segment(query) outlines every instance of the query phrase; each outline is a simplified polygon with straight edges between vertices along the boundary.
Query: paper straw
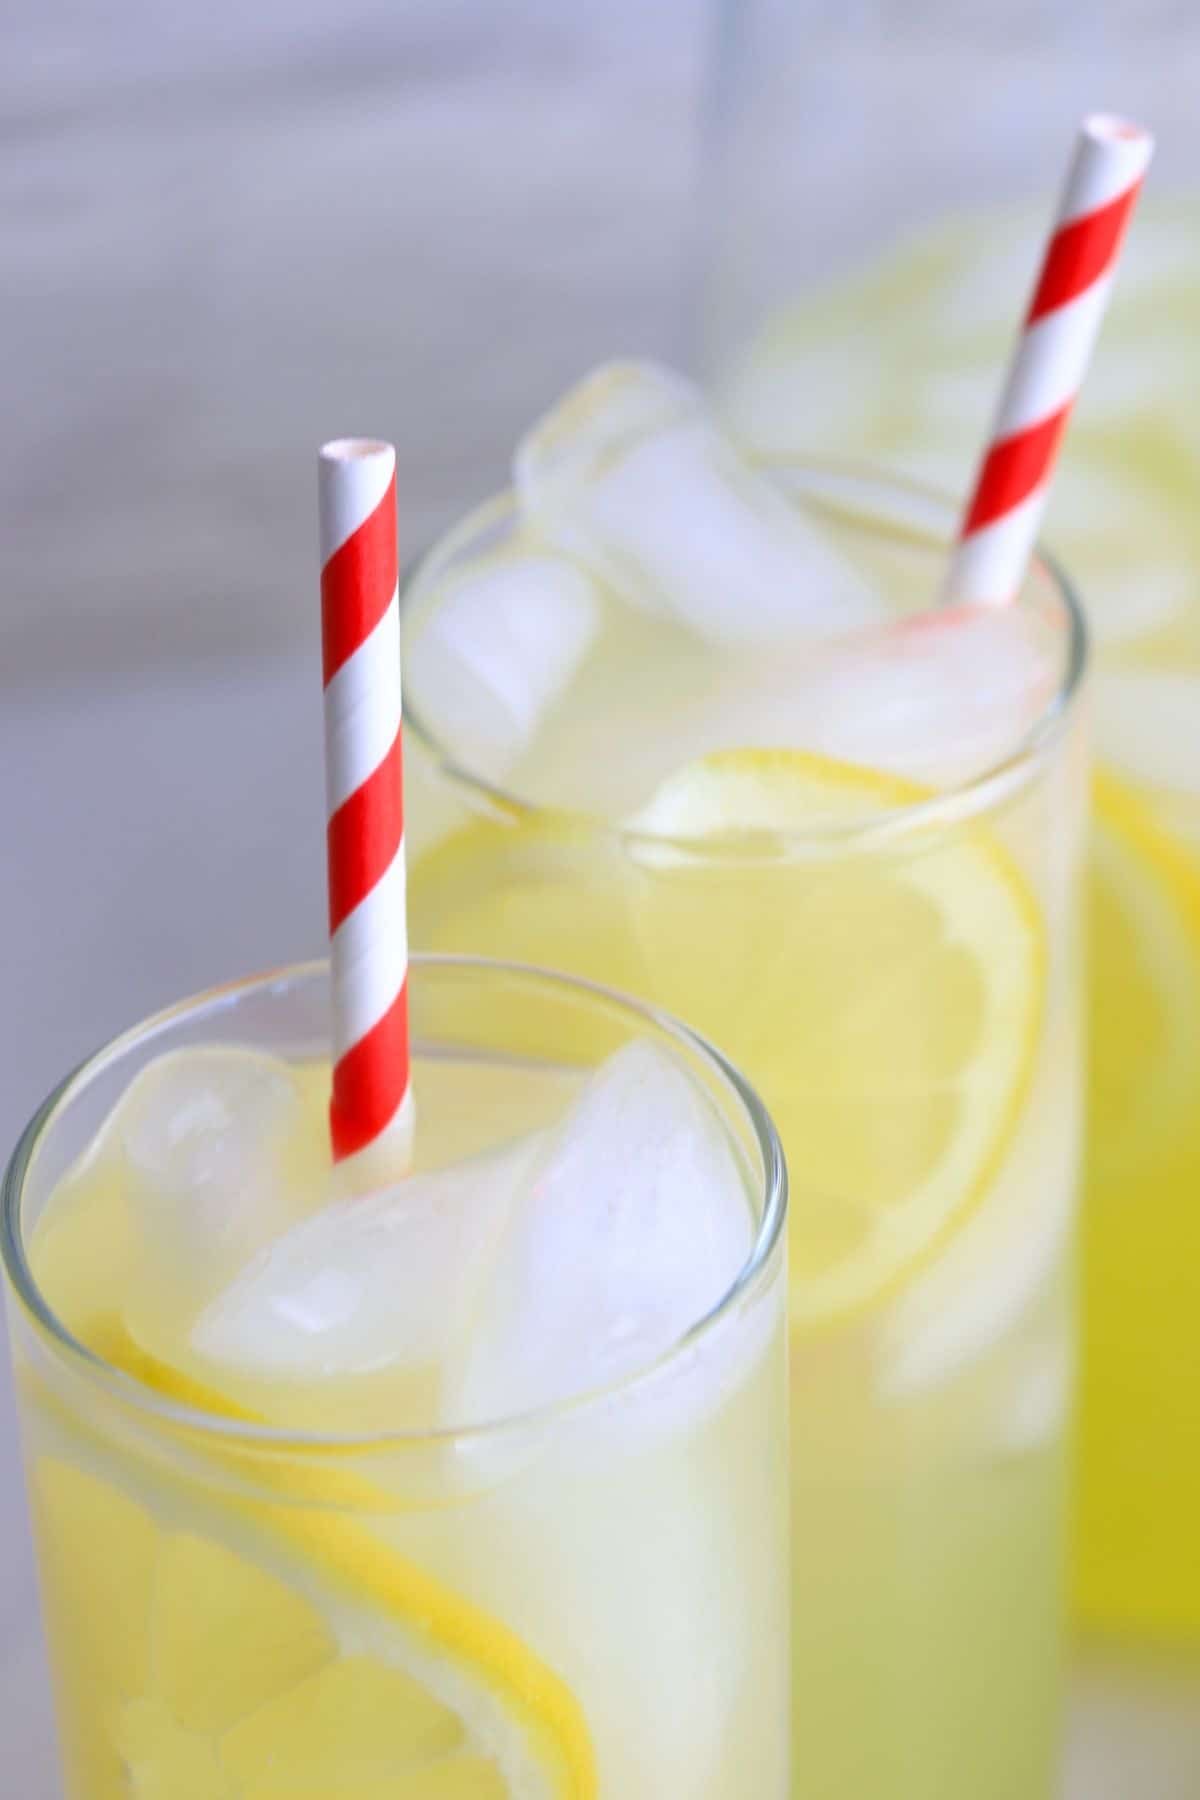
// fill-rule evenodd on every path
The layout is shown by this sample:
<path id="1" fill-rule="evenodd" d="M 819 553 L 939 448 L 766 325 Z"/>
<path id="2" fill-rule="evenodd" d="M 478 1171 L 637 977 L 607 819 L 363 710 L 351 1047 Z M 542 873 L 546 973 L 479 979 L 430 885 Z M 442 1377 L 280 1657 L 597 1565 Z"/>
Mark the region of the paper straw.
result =
<path id="1" fill-rule="evenodd" d="M 1153 151 L 1153 138 L 1138 126 L 1107 114 L 1094 114 L 1082 123 L 1058 212 L 952 558 L 943 593 L 943 600 L 1004 603 L 1014 596 L 1023 580 L 1044 510 L 1060 442 L 1084 376 L 1110 294 L 1124 234 Z"/>
<path id="2" fill-rule="evenodd" d="M 319 452 L 319 492 L 329 915 L 331 946 L 333 1069 L 330 1121 L 334 1158 L 340 1161 L 386 1139 L 398 1164 L 405 1164 L 412 1120 L 407 997 L 407 946 L 403 812 L 395 452 L 387 443 L 350 439 L 328 443 Z"/>

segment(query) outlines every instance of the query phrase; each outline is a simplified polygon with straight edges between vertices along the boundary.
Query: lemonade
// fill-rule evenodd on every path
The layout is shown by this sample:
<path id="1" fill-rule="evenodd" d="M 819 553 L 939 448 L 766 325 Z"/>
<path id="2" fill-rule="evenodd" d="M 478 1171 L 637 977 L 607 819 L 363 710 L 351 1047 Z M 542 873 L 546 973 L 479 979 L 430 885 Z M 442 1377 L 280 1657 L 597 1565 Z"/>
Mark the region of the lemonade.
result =
<path id="1" fill-rule="evenodd" d="M 270 977 L 167 1014 L 84 1066 L 25 1135 L 6 1188 L 5 1246 L 27 1466 L 68 1800 L 516 1800 L 676 1794 L 714 1800 L 788 1793 L 782 1167 L 766 1116 L 736 1076 L 687 1034 L 602 994 L 529 971 L 418 959 L 412 970 L 416 1169 L 395 1187 L 360 1190 L 328 1154 L 327 980 L 320 969 Z"/>
<path id="2" fill-rule="evenodd" d="M 430 556 L 408 597 L 406 646 L 413 941 L 551 961 L 677 1010 L 747 1067 L 779 1123 L 791 1170 L 789 1324 L 792 1408 L 793 1792 L 797 1797 L 1029 1800 L 1055 1781 L 1066 1450 L 1073 1363 L 1073 1211 L 1080 1101 L 1075 911 L 1084 763 L 1076 708 L 1079 626 L 1056 580 L 1039 566 L 1011 617 L 959 608 L 932 620 L 941 520 L 918 493 L 814 468 L 792 468 L 765 497 L 758 479 L 728 469 L 684 394 L 660 385 L 662 433 L 647 447 L 640 416 L 657 405 L 636 371 L 615 370 L 571 396 L 550 428 L 570 435 L 591 404 L 620 415 L 594 462 L 603 486 L 563 531 L 568 485 L 518 457 L 519 498 L 487 506 Z M 694 487 L 693 533 L 673 561 L 683 509 L 674 480 Z M 806 573 L 821 583 L 815 610 L 804 611 Z M 857 635 L 838 634 L 839 604 Z"/>
<path id="3" fill-rule="evenodd" d="M 1145 200 L 1096 366 L 1084 388 L 1046 526 L 1081 583 L 1095 648 L 1094 743 L 1100 769 L 1094 800 L 1089 912 L 1090 1096 L 1083 1242 L 1085 1295 L 1076 1609 L 1091 1628 L 1166 1643 L 1200 1643 L 1200 1563 L 1193 1544 L 1200 1501 L 1200 1208 L 1200 615 L 1196 571 L 1200 563 L 1200 429 L 1187 377 L 1194 361 L 1191 324 L 1200 287 L 1191 198 Z M 950 219 L 777 313 L 722 375 L 722 404 L 740 439 L 766 454 L 867 455 L 960 491 L 970 472 L 1010 339 L 1012 298 L 1028 281 L 1044 223 L 1038 215 L 1014 212 L 969 222 Z"/>

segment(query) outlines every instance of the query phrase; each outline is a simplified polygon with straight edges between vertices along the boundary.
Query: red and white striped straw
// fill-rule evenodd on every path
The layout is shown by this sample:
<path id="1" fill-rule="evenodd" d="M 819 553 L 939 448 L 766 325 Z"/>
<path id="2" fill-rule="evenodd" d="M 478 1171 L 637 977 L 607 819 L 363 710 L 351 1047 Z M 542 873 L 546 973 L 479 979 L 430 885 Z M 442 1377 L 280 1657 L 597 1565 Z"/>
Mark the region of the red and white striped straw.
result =
<path id="1" fill-rule="evenodd" d="M 1006 602 L 1016 593 L 1024 577 L 1045 506 L 1059 445 L 1086 370 L 1109 297 L 1124 234 L 1153 150 L 1153 139 L 1143 128 L 1110 115 L 1088 116 L 1081 127 L 1060 206 L 949 568 L 943 596 L 946 601 Z"/>
<path id="2" fill-rule="evenodd" d="M 330 1118 L 334 1158 L 343 1160 L 388 1136 L 400 1165 L 406 1160 L 412 1109 L 409 1056 L 396 500 L 394 447 L 381 442 L 350 439 L 327 443 L 318 454 L 329 910 L 332 984 L 333 1073 Z"/>

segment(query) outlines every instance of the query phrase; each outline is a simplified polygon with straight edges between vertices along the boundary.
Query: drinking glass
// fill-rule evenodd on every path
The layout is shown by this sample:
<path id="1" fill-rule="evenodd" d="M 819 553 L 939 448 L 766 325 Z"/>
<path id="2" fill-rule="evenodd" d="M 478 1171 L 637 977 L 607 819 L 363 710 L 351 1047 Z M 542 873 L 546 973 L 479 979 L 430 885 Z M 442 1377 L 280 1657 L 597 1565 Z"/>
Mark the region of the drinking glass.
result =
<path id="1" fill-rule="evenodd" d="M 1200 844 L 1200 417 L 1194 404 L 1200 237 L 1195 228 L 1200 129 L 1192 98 L 1200 51 L 1200 14 L 1162 0 L 1078 9 L 1041 0 L 1000 8 L 957 8 L 941 0 L 882 0 L 863 8 L 814 0 L 730 0 L 720 7 L 702 214 L 708 264 L 697 311 L 699 360 L 736 435 L 759 452 L 866 456 L 965 495 L 987 432 L 1008 350 L 1034 277 L 1077 121 L 1088 110 L 1120 109 L 1154 129 L 1159 145 L 1123 255 L 1111 307 L 1055 480 L 1045 530 L 1081 585 L 1095 649 L 1093 830 L 1088 873 L 1089 1098 L 1082 1245 L 1084 1287 L 1079 1509 L 1074 1538 L 1074 1603 L 1082 1623 L 1107 1637 L 1166 1645 L 1200 1645 L 1200 1563 L 1192 1546 L 1200 1496 L 1200 1219 Z"/>
<path id="2" fill-rule="evenodd" d="M 792 1653 L 795 1795 L 1026 1800 L 1052 1792 L 1059 1713 L 1064 1530 L 1074 1348 L 1074 1211 L 1081 1097 L 1077 904 L 1086 765 L 1080 696 L 1084 632 L 1068 583 L 1047 561 L 1035 561 L 1018 604 L 1054 650 L 1052 693 L 1024 717 L 1005 718 L 1004 752 L 970 778 L 918 785 L 870 767 L 788 749 L 738 750 L 682 767 L 634 817 L 614 817 L 597 798 L 644 753 L 719 728 L 722 707 L 763 730 L 768 705 L 736 705 L 744 661 L 615 604 L 514 776 L 502 780 L 474 764 L 461 683 L 425 691 L 425 641 L 448 642 L 441 611 L 464 570 L 507 566 L 520 531 L 511 497 L 501 496 L 470 517 L 422 563 L 405 597 L 411 927 L 416 943 L 518 957 L 535 954 L 678 1011 L 747 1068 L 778 1123 L 791 1168 Z M 916 613 L 934 593 L 955 511 L 926 490 L 851 468 L 791 460 L 771 465 L 774 478 L 901 609 Z M 514 697 L 539 636 L 509 624 L 503 682 Z M 913 663 L 942 654 L 942 633 L 913 622 Z"/>
<path id="3" fill-rule="evenodd" d="M 176 1109 L 161 1131 L 187 1130 L 186 1107 L 214 1108 L 210 1056 L 283 1058 L 312 1101 L 288 1146 L 296 1156 L 325 1143 L 329 990 L 325 965 L 289 969 L 186 1001 L 101 1050 L 52 1094 L 21 1137 L 6 1178 L 0 1228 L 27 1471 L 67 1793 L 74 1800 L 124 1795 L 284 1796 L 617 1796 L 787 1794 L 786 1439 L 784 1328 L 784 1168 L 773 1126 L 740 1074 L 689 1030 L 608 991 L 535 970 L 458 958 L 415 958 L 409 975 L 420 1154 L 441 1174 L 482 1183 L 489 1153 L 553 1128 L 599 1062 L 636 1044 L 659 1055 L 746 1193 L 748 1256 L 717 1302 L 660 1353 L 543 1407 L 426 1424 L 400 1388 L 392 1412 L 355 1418 L 354 1386 L 331 1369 L 290 1392 L 288 1422 L 268 1422 L 146 1344 L 160 1277 L 127 1162 L 114 1161 L 113 1137 L 133 1143 L 129 1093 L 149 1067 L 170 1072 Z M 671 1127 L 656 1104 L 625 1207 L 651 1206 Z M 586 1270 L 552 1264 L 574 1225 L 550 1217 L 536 1255 L 549 1279 L 586 1294 Z M 195 1257 L 206 1256 L 223 1200 L 206 1186 L 187 1225 Z M 448 1307 L 471 1244 L 466 1233 L 422 1306 Z M 317 1269 L 295 1304 L 336 1309 L 338 1268 Z M 573 1152 L 605 1180 L 607 1144 Z M 396 1300 L 396 1341 L 421 1331 Z M 712 1228 L 698 1202 L 678 1232 Z M 596 1359 L 581 1317 L 573 1356 Z M 563 1356 L 561 1338 L 539 1348 L 510 1352 Z M 702 1177 L 702 1141 L 684 1147 Z"/>

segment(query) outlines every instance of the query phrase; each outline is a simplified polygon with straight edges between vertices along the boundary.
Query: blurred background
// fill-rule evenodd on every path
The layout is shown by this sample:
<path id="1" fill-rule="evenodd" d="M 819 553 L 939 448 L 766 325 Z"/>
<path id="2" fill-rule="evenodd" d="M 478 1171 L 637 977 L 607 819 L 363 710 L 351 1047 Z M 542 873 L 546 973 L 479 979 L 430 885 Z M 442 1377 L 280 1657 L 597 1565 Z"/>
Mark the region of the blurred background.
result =
<path id="1" fill-rule="evenodd" d="M 1190 5 L 1024 0 L 967 11 L 930 0 L 833 7 L 810 0 L 610 0 L 602 7 L 565 7 L 552 0 L 422 0 L 167 8 L 136 0 L 101 9 L 60 0 L 8 0 L 0 16 L 0 392 L 0 817 L 8 850 L 0 903 L 0 1142 L 5 1152 L 51 1083 L 98 1042 L 169 1000 L 218 980 L 321 951 L 324 930 L 313 452 L 324 437 L 371 432 L 396 441 L 403 550 L 414 553 L 465 506 L 501 484 L 517 431 L 586 366 L 618 351 L 659 355 L 702 373 L 750 441 L 889 457 L 959 486 L 983 428 L 1001 338 L 1018 306 L 1076 115 L 1096 103 L 1143 111 L 1160 132 L 1156 211 L 1110 326 L 1128 350 L 1084 402 L 1080 453 L 1103 482 L 1109 435 L 1153 400 L 1180 481 L 1200 454 L 1191 340 L 1200 292 L 1198 221 L 1200 30 Z M 1071 1797 L 1200 1795 L 1200 1702 L 1184 1677 L 1089 1657 L 1081 1664 L 1070 1752 Z M 0 1788 L 38 1800 L 55 1793 L 8 1381 L 0 1378 Z M 1095 538 L 1096 505 L 1067 476 L 1051 519 L 1091 557 L 1103 629 L 1116 641 L 1131 607 L 1170 607 L 1173 572 L 1200 554 L 1192 514 L 1109 479 L 1125 548 Z M 943 281 L 956 339 L 905 300 L 904 259 L 913 244 Z M 990 263 L 923 234 L 982 205 Z M 838 282 L 895 248 L 900 285 L 866 281 L 851 309 Z M 935 339 L 943 361 L 921 407 L 902 385 Z"/>

